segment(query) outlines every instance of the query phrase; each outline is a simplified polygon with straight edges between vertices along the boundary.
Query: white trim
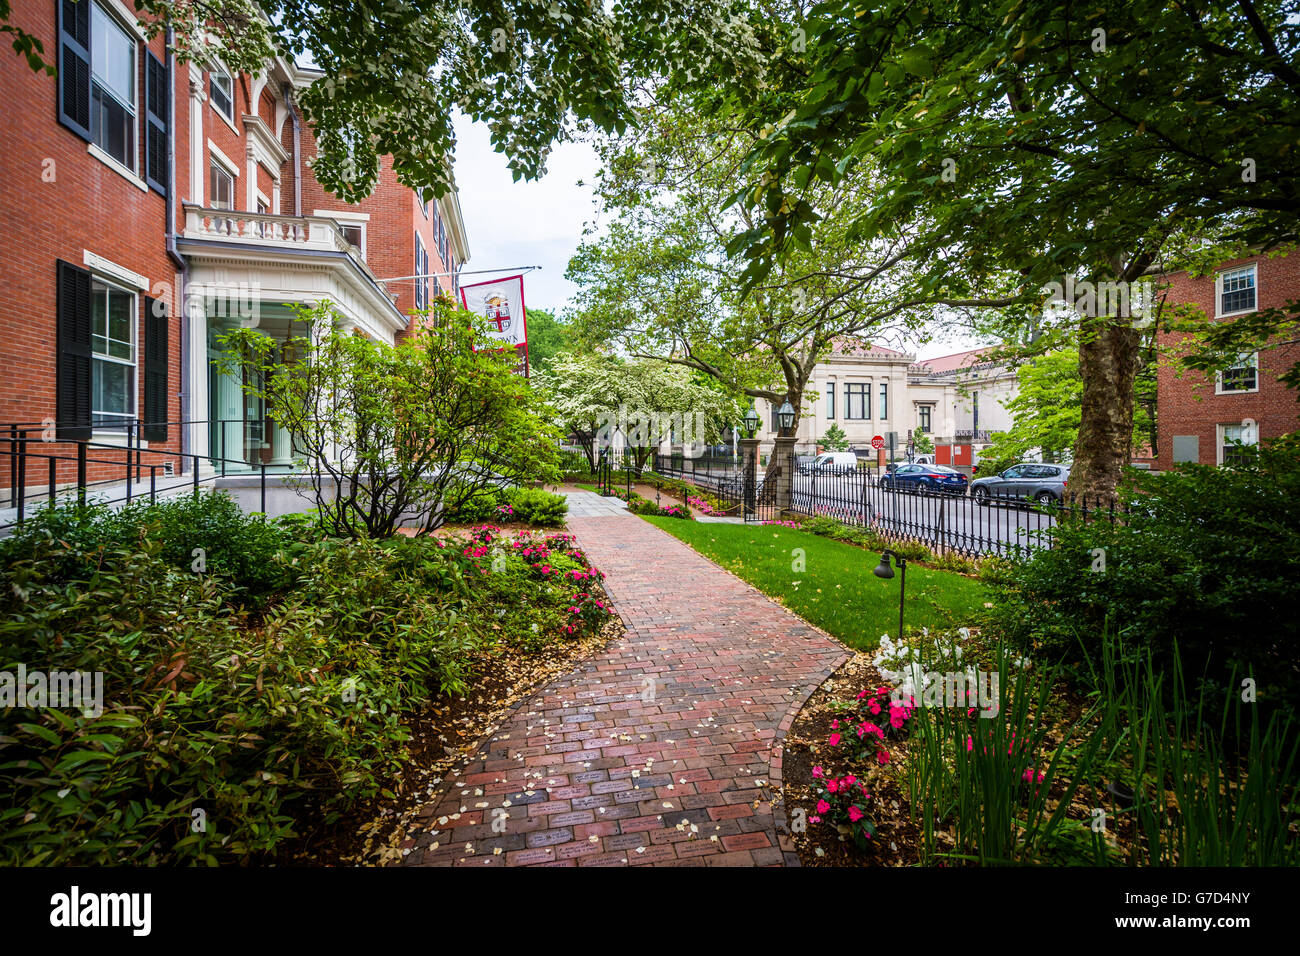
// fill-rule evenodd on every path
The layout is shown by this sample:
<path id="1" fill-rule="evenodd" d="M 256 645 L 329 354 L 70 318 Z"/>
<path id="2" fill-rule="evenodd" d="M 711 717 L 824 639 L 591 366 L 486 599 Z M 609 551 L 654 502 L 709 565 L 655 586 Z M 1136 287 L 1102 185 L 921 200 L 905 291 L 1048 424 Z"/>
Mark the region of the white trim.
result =
<path id="1" fill-rule="evenodd" d="M 239 167 L 209 138 L 207 144 L 212 157 L 218 161 L 234 178 L 238 179 L 240 175 Z"/>
<path id="2" fill-rule="evenodd" d="M 232 131 L 239 135 L 239 131 L 234 122 L 234 115 L 236 108 L 236 74 L 219 61 L 215 60 L 209 67 L 208 78 L 204 85 L 204 89 L 211 107 L 211 111 L 220 117 Z M 230 78 L 230 92 L 231 116 L 228 116 L 213 103 L 210 91 L 211 85 L 211 77 L 215 74 L 220 74 Z"/>
<path id="3" fill-rule="evenodd" d="M 368 222 L 371 217 L 368 213 L 349 211 L 318 209 L 314 209 L 312 215 L 318 217 L 361 222 Z"/>
<path id="4" fill-rule="evenodd" d="M 105 12 L 114 15 L 126 28 L 135 33 L 139 41 L 147 43 L 147 39 L 143 28 L 134 13 L 128 10 L 126 6 L 118 0 L 95 0 L 99 5 L 104 8 Z"/>
<path id="5" fill-rule="evenodd" d="M 127 435 L 124 431 L 114 428 L 106 428 L 102 427 L 98 429 L 92 429 L 92 436 L 91 441 L 125 448 L 127 444 Z M 148 442 L 139 437 L 133 447 L 149 448 Z"/>
<path id="6" fill-rule="evenodd" d="M 131 170 L 113 157 L 96 144 L 92 142 L 87 144 L 87 152 L 108 166 L 114 171 L 133 184 L 143 192 L 148 192 L 148 185 Z"/>
<path id="7" fill-rule="evenodd" d="M 1259 309 L 1259 278 L 1258 263 L 1253 262 L 1248 264 L 1219 271 L 1215 277 L 1215 318 L 1223 318 L 1251 314 Z M 1252 271 L 1253 283 L 1253 288 L 1255 295 L 1255 305 L 1250 308 L 1227 312 L 1220 311 L 1222 303 L 1222 292 L 1223 278 L 1227 275 L 1248 271 Z"/>
<path id="8" fill-rule="evenodd" d="M 1222 380 L 1223 370 L 1215 372 L 1215 395 L 1224 395 L 1229 396 L 1251 394 L 1259 391 L 1260 379 L 1260 371 L 1258 350 L 1248 354 L 1252 357 L 1255 373 L 1255 384 L 1253 388 L 1245 389 L 1224 389 Z"/>
<path id="9" fill-rule="evenodd" d="M 88 250 L 83 250 L 83 264 L 91 271 L 109 279 L 129 285 L 140 291 L 147 293 L 150 289 L 150 283 L 146 277 Z"/>
<path id="10" fill-rule="evenodd" d="M 1223 466 L 1224 450 L 1226 442 L 1226 437 L 1224 432 L 1225 428 L 1245 428 L 1244 423 L 1237 422 L 1219 423 L 1215 425 L 1216 453 L 1216 466 Z M 1242 445 L 1258 446 L 1258 430 L 1256 429 L 1255 441 L 1251 442 L 1242 441 Z"/>
<path id="11" fill-rule="evenodd" d="M 255 198 L 267 206 L 268 212 L 272 209 L 272 203 L 270 198 L 260 191 L 258 188 L 255 193 Z"/>

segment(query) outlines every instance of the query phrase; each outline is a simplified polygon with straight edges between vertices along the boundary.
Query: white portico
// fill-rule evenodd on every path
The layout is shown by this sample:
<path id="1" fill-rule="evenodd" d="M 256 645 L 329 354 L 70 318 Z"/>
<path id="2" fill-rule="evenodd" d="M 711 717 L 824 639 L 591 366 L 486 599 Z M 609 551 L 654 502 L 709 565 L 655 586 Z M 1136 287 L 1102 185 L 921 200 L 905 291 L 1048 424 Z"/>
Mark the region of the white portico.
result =
<path id="1" fill-rule="evenodd" d="M 309 333 L 294 306 L 313 307 L 327 300 L 340 315 L 340 327 L 392 345 L 409 322 L 331 217 L 294 217 L 185 205 L 186 226 L 177 246 L 190 265 L 186 288 L 191 406 L 188 447 L 198 454 L 224 460 L 227 473 L 261 467 L 285 471 L 293 464 L 289 435 L 269 418 L 260 401 L 244 392 L 243 384 L 217 367 L 218 336 L 237 327 L 254 328 L 281 343 Z"/>

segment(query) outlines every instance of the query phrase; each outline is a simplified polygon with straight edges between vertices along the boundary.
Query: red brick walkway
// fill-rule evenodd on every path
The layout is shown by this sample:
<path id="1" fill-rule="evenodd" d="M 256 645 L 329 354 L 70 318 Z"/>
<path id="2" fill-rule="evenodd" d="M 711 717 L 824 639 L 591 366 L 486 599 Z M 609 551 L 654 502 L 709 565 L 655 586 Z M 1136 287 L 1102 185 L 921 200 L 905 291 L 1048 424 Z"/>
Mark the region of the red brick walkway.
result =
<path id="1" fill-rule="evenodd" d="M 571 518 L 568 525 L 595 564 L 607 573 L 607 588 L 628 629 L 626 636 L 571 674 L 547 686 L 518 708 L 473 760 L 449 780 L 441 798 L 423 811 L 406 865 L 797 865 L 779 804 L 781 740 L 803 701 L 847 656 L 841 646 L 664 532 L 625 512 L 620 515 Z"/>

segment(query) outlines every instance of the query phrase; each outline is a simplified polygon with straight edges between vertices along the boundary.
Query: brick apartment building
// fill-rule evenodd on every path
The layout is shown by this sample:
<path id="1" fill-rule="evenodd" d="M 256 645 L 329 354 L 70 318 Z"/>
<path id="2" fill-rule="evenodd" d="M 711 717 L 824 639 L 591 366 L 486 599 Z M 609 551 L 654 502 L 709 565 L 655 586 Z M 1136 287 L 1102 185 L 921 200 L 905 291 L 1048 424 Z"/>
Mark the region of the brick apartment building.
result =
<path id="1" fill-rule="evenodd" d="M 414 326 L 411 310 L 423 308 L 437 291 L 453 292 L 469 251 L 456 194 L 428 204 L 398 182 L 387 160 L 375 193 L 354 205 L 329 195 L 310 174 L 315 138 L 294 105 L 295 93 L 322 75 L 278 58 L 256 76 L 232 74 L 218 62 L 179 64 L 168 52 L 165 34 L 146 41 L 135 12 L 119 0 L 17 0 L 10 20 L 40 39 L 59 76 L 36 72 L 9 50 L 0 55 L 0 221 L 6 258 L 0 351 L 0 423 L 7 439 L 13 422 L 59 440 L 49 445 L 63 455 L 73 440 L 92 439 L 94 459 L 122 460 L 133 434 L 149 463 L 171 462 L 175 471 L 189 470 L 185 460 L 148 454 L 160 451 L 226 458 L 229 470 L 290 467 L 290 439 L 235 382 L 212 365 L 218 334 L 239 324 L 277 339 L 290 334 L 291 304 L 333 303 L 347 328 L 392 344 Z M 29 461 L 24 483 L 30 493 L 49 485 L 46 460 Z M 123 467 L 90 464 L 90 479 L 121 478 Z M 75 461 L 58 462 L 57 485 L 75 481 Z M 0 483 L 12 485 L 13 455 L 0 462 Z M 431 280 L 385 281 L 416 274 L 446 274 Z M 57 436 L 40 425 L 57 421 Z"/>
<path id="2" fill-rule="evenodd" d="M 1184 461 L 1216 466 L 1231 460 L 1235 441 L 1250 444 L 1294 431 L 1300 423 L 1300 407 L 1296 393 L 1278 381 L 1278 377 L 1300 359 L 1300 344 L 1288 344 L 1242 356 L 1239 364 L 1215 376 L 1176 368 L 1176 363 L 1163 360 L 1157 374 L 1158 440 L 1156 467 L 1167 468 Z M 1231 321 L 1233 317 L 1300 299 L 1300 256 L 1258 256 L 1223 262 L 1213 276 L 1195 278 L 1183 271 L 1164 276 L 1166 305 L 1192 303 L 1213 320 Z M 1180 349 L 1181 333 L 1160 333 L 1159 346 L 1176 354 Z"/>

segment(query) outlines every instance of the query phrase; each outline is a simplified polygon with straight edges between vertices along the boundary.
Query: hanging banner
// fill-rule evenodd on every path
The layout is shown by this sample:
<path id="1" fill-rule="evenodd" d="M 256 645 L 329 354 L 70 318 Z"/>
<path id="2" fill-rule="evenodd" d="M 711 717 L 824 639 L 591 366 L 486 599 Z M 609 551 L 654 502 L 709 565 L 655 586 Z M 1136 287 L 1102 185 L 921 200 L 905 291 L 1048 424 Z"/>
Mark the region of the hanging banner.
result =
<path id="1" fill-rule="evenodd" d="M 460 286 L 463 308 L 486 319 L 489 334 L 522 353 L 524 370 L 528 373 L 526 318 L 524 300 L 523 275 L 519 275 L 472 284 Z"/>

